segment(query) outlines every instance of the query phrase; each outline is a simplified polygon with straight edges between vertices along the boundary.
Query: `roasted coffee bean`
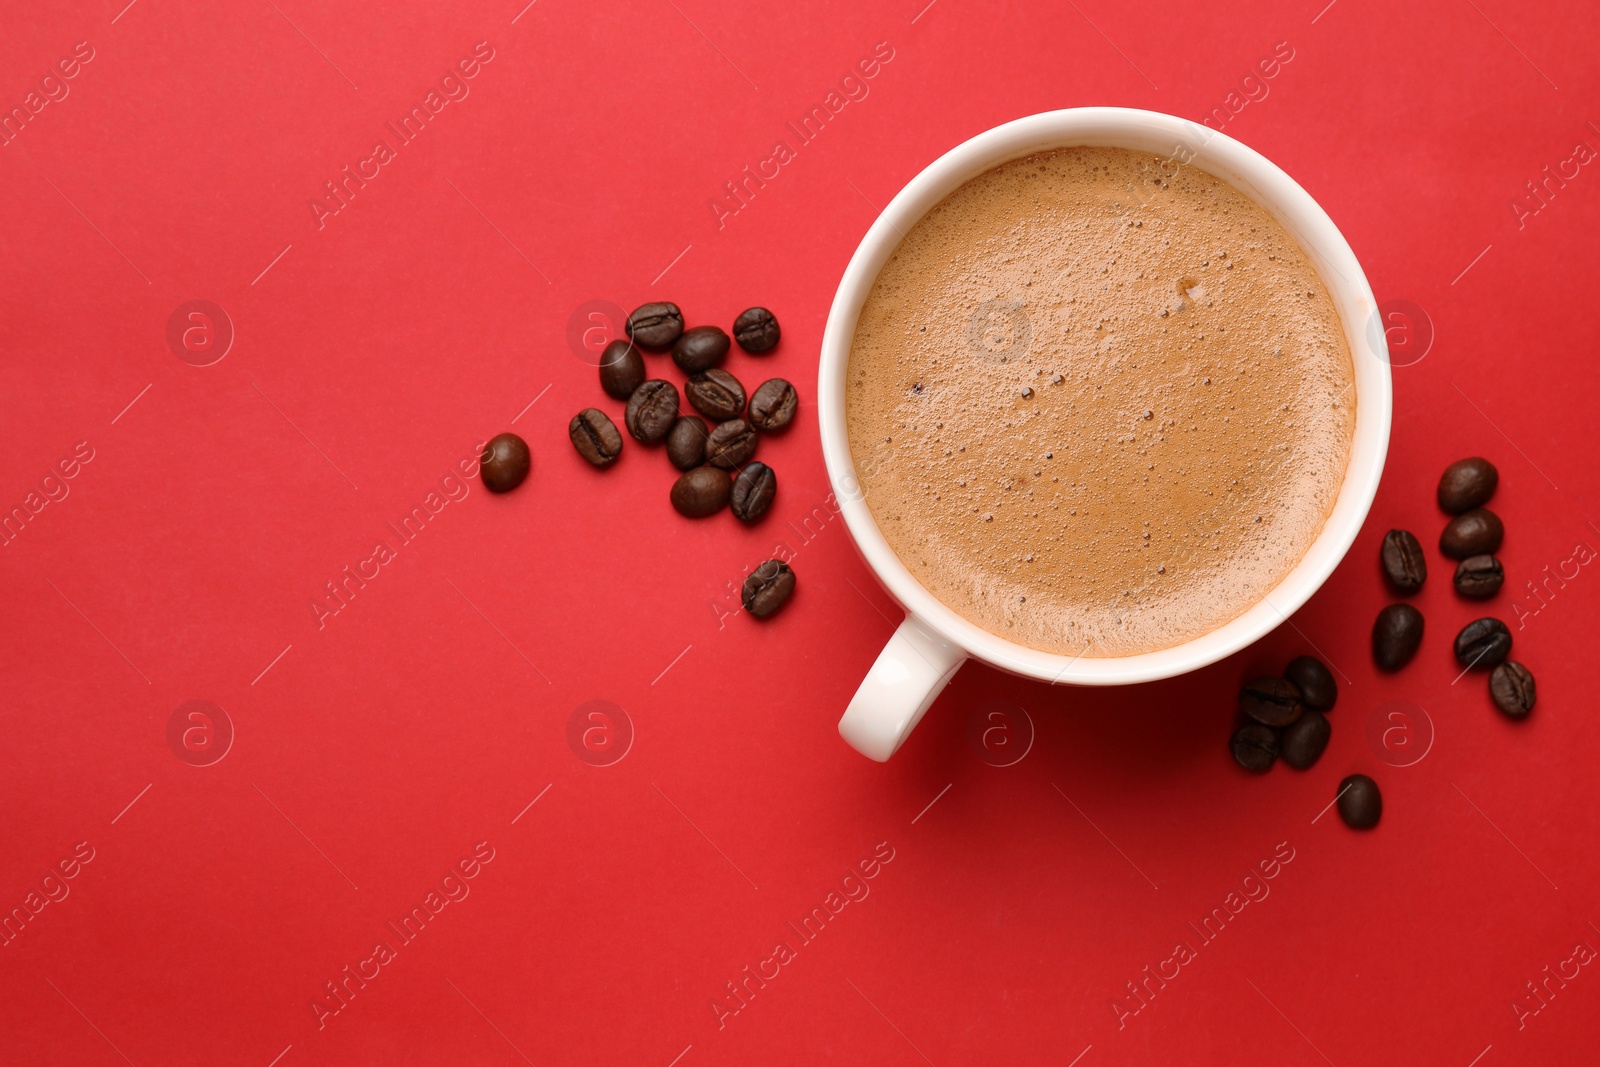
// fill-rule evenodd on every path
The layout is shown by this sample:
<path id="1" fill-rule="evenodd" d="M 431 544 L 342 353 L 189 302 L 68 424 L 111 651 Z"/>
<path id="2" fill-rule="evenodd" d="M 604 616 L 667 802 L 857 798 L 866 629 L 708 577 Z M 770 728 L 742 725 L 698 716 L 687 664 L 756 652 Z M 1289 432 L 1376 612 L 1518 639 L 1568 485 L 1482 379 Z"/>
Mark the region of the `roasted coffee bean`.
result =
<path id="1" fill-rule="evenodd" d="M 713 368 L 690 377 L 685 387 L 685 395 L 691 405 L 714 422 L 721 422 L 737 418 L 742 414 L 746 401 L 746 393 L 741 383 L 731 374 L 719 368 Z"/>
<path id="2" fill-rule="evenodd" d="M 531 454 L 526 442 L 515 434 L 507 432 L 495 436 L 484 446 L 480 459 L 480 471 L 484 487 L 495 493 L 509 492 L 521 484 L 529 473 L 531 462 Z"/>
<path id="3" fill-rule="evenodd" d="M 1308 655 L 1302 655 L 1291 661 L 1284 670 L 1284 677 L 1299 689 L 1301 702 L 1306 708 L 1322 711 L 1330 710 L 1337 701 L 1338 687 L 1334 676 L 1320 660 Z"/>
<path id="4" fill-rule="evenodd" d="M 1503 524 L 1497 515 L 1487 509 L 1478 508 L 1458 515 L 1448 523 L 1441 535 L 1439 546 L 1442 553 L 1450 558 L 1459 560 L 1478 555 L 1491 555 L 1497 553 L 1501 546 L 1504 533 Z"/>
<path id="5" fill-rule="evenodd" d="M 676 387 L 666 380 L 646 380 L 630 395 L 625 412 L 625 423 L 629 433 L 642 443 L 654 443 L 663 440 L 679 418 L 679 397 Z"/>
<path id="6" fill-rule="evenodd" d="M 619 400 L 627 400 L 646 378 L 644 361 L 637 347 L 630 341 L 619 339 L 611 342 L 602 352 L 599 367 L 600 384 L 607 395 Z"/>
<path id="7" fill-rule="evenodd" d="M 779 323 L 770 311 L 761 307 L 752 307 L 741 313 L 734 322 L 733 333 L 741 348 L 750 353 L 755 354 L 767 352 L 778 344 L 781 334 Z"/>
<path id="8" fill-rule="evenodd" d="M 1424 629 L 1424 619 L 1419 610 L 1409 604 L 1398 603 L 1388 605 L 1380 611 L 1373 628 L 1372 645 L 1376 663 L 1382 670 L 1395 671 L 1407 664 L 1415 655 L 1421 642 Z"/>
<path id="9" fill-rule="evenodd" d="M 1498 619 L 1485 617 L 1469 623 L 1458 633 L 1454 643 L 1454 653 L 1457 660 L 1463 667 L 1473 667 L 1486 670 L 1504 661 L 1511 651 L 1512 637 L 1506 625 Z"/>
<path id="10" fill-rule="evenodd" d="M 1379 822 L 1382 812 L 1382 797 L 1377 785 L 1369 776 L 1354 773 L 1341 781 L 1337 795 L 1337 807 L 1342 820 L 1349 826 L 1356 829 L 1370 829 Z"/>
<path id="11" fill-rule="evenodd" d="M 776 476 L 772 469 L 761 462 L 751 462 L 743 468 L 734 480 L 731 493 L 731 509 L 736 518 L 748 523 L 753 523 L 760 519 L 771 506 L 777 490 Z"/>
<path id="12" fill-rule="evenodd" d="M 677 341 L 683 332 L 683 316 L 678 306 L 670 302 L 652 302 L 641 306 L 629 315 L 625 325 L 626 334 L 637 344 L 643 347 L 656 350 L 667 349 Z"/>
<path id="13" fill-rule="evenodd" d="M 1283 730 L 1280 740 L 1280 754 L 1285 763 L 1298 770 L 1308 769 L 1318 760 L 1324 751 L 1331 735 L 1331 727 L 1327 719 L 1321 712 L 1308 709 L 1300 718 Z"/>
<path id="14" fill-rule="evenodd" d="M 731 489 L 730 478 L 726 472 L 712 467 L 702 466 L 684 472 L 673 485 L 670 494 L 671 503 L 680 514 L 695 518 L 708 516 L 720 510 L 728 501 Z"/>
<path id="15" fill-rule="evenodd" d="M 575 415 L 569 424 L 569 437 L 578 453 L 588 462 L 598 468 L 607 467 L 616 461 L 623 449 L 623 439 L 611 419 L 603 412 L 594 408 L 587 408 Z"/>
<path id="16" fill-rule="evenodd" d="M 700 326 L 685 331 L 672 346 L 672 359 L 685 374 L 698 374 L 721 363 L 730 349 L 729 336 L 717 326 Z"/>
<path id="17" fill-rule="evenodd" d="M 1497 666 L 1491 674 L 1489 685 L 1492 698 L 1497 708 L 1512 718 L 1524 718 L 1535 706 L 1537 694 L 1534 677 L 1522 664 L 1507 659 Z"/>
<path id="18" fill-rule="evenodd" d="M 1248 717 L 1268 726 L 1281 727 L 1293 722 L 1300 716 L 1303 710 L 1300 691 L 1293 683 L 1284 678 L 1264 677 L 1251 680 L 1238 692 L 1238 709 Z"/>
<path id="19" fill-rule="evenodd" d="M 1493 496 L 1498 483 L 1498 473 L 1493 464 L 1481 457 L 1473 457 L 1450 464 L 1443 473 L 1437 488 L 1437 499 L 1440 507 L 1448 513 L 1457 514 L 1482 506 Z"/>
<path id="20" fill-rule="evenodd" d="M 741 589 L 741 601 L 745 609 L 758 618 L 764 618 L 778 611 L 787 601 L 794 590 L 795 576 L 791 568 L 781 560 L 772 559 L 762 563 L 746 577 Z"/>
<path id="21" fill-rule="evenodd" d="M 1386 577 L 1393 588 L 1400 593 L 1411 593 L 1421 588 L 1426 578 L 1427 568 L 1422 548 L 1416 537 L 1407 530 L 1394 529 L 1389 531 L 1382 543 L 1380 555 L 1382 566 Z"/>
<path id="22" fill-rule="evenodd" d="M 796 411 L 798 400 L 794 387 L 786 380 L 779 378 L 766 381 L 756 389 L 750 400 L 749 420 L 758 431 L 769 432 L 780 430 L 791 421 Z"/>
<path id="23" fill-rule="evenodd" d="M 1458 564 L 1454 577 L 1454 587 L 1460 595 L 1473 599 L 1486 599 L 1495 595 L 1502 586 L 1504 578 L 1503 565 L 1494 555 L 1476 555 L 1463 560 Z"/>
<path id="24" fill-rule="evenodd" d="M 739 418 L 721 423 L 712 430 L 708 438 L 706 448 L 706 459 L 711 465 L 725 469 L 732 469 L 743 465 L 755 451 L 757 440 L 756 435 L 750 424 Z"/>
<path id="25" fill-rule="evenodd" d="M 1230 740 L 1230 750 L 1235 761 L 1246 770 L 1259 773 L 1268 770 L 1275 760 L 1278 752 L 1278 736 L 1276 731 L 1260 723 L 1250 722 L 1237 729 Z"/>
<path id="26" fill-rule="evenodd" d="M 675 422 L 666 440 L 666 452 L 670 462 L 680 470 L 686 471 L 703 464 L 708 428 L 705 421 L 695 416 L 682 416 Z"/>

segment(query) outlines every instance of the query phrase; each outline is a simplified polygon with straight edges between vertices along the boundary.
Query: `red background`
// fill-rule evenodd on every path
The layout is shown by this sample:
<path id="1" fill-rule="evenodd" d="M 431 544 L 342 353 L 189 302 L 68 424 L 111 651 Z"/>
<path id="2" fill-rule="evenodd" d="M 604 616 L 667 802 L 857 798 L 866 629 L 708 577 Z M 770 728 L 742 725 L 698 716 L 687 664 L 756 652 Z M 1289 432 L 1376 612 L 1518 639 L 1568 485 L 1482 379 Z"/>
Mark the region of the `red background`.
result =
<path id="1" fill-rule="evenodd" d="M 799 8 L 699 0 L 317 4 L 313 2 L 11 4 L 0 49 L 0 103 L 12 108 L 81 40 L 95 55 L 0 153 L 0 504 L 18 506 L 81 440 L 94 456 L 0 551 L 3 596 L 0 908 L 18 908 L 80 841 L 95 857 L 0 950 L 0 1060 L 7 1064 L 732 1063 L 736 1062 L 1534 1064 L 1590 1060 L 1600 1032 L 1600 976 L 1587 966 L 1521 1023 L 1512 1003 L 1583 943 L 1600 948 L 1591 659 L 1600 583 L 1589 566 L 1536 602 L 1522 588 L 1596 532 L 1594 244 L 1600 232 L 1600 176 L 1585 167 L 1520 224 L 1511 199 L 1588 140 L 1600 23 L 1588 4 L 1434 3 L 828 3 Z M 1390 466 L 1366 530 L 1321 594 L 1260 645 L 1190 677 L 1133 688 L 1075 692 L 966 666 L 891 764 L 871 764 L 837 738 L 835 720 L 898 618 L 829 511 L 811 404 L 819 340 L 836 279 L 881 204 L 931 159 L 984 128 L 1041 109 L 1117 103 L 1201 118 L 1281 42 L 1295 55 L 1225 128 L 1297 177 L 1344 229 L 1382 302 L 1412 302 L 1411 365 L 1398 368 Z M 672 514 L 666 461 L 634 445 L 612 471 L 589 470 L 565 441 L 571 413 L 606 401 L 568 331 L 593 300 L 627 307 L 661 297 L 723 326 L 750 303 L 775 308 L 786 332 L 774 355 L 729 360 L 747 384 L 782 373 L 808 397 L 792 431 L 761 446 L 783 482 L 775 511 L 757 528 Z M 1480 452 L 1499 464 L 1509 586 L 1493 604 L 1540 683 L 1539 708 L 1522 724 L 1496 714 L 1477 673 L 1456 683 L 1449 638 L 1479 611 L 1450 592 L 1432 487 L 1447 461 Z M 1311 771 L 1244 775 L 1225 748 L 1238 683 L 1315 646 L 1343 676 L 1330 749 Z M 512 427 L 531 443 L 535 470 L 518 493 L 493 498 L 475 481 L 320 629 L 310 604 L 486 437 Z M 1389 526 L 1411 527 L 1431 549 L 1427 642 L 1407 671 L 1380 677 L 1366 646 L 1385 594 L 1374 560 Z M 426 129 L 320 229 L 308 203 L 481 40 L 494 56 Z M 894 51 L 868 89 L 721 227 L 709 203 L 881 41 Z M 311 1002 L 483 840 L 495 851 L 469 888 L 320 1028 Z M 725 585 L 782 544 L 793 550 L 800 591 L 766 625 L 730 611 Z M 196 368 L 168 349 L 167 319 L 194 298 L 222 306 L 237 335 L 222 361 Z M 237 734 L 224 760 L 193 767 L 167 743 L 174 709 L 196 698 L 222 707 Z M 566 739 L 572 710 L 594 698 L 620 704 L 635 734 L 621 762 L 591 766 Z M 1295 857 L 1210 945 L 1189 930 L 1283 842 Z M 894 857 L 809 945 L 789 930 L 883 841 Z M 1378 779 L 1387 804 L 1378 830 L 1360 835 L 1322 812 L 1347 772 Z M 799 953 L 720 1026 L 711 1002 L 783 938 Z M 1127 986 L 1182 939 L 1199 953 L 1135 1015 Z M 1010 749 L 968 741 L 988 701 L 1004 701 Z"/>

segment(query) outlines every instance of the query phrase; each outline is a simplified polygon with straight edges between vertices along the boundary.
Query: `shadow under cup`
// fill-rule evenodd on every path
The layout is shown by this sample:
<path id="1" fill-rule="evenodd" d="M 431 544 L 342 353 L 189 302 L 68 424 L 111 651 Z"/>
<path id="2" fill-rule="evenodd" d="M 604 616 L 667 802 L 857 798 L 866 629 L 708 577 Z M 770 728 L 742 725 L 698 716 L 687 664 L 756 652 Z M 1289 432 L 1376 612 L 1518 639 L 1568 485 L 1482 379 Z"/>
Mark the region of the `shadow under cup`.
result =
<path id="1" fill-rule="evenodd" d="M 818 421 L 827 472 L 847 528 L 868 566 L 908 614 L 857 691 L 839 724 L 842 736 L 871 759 L 886 760 L 898 748 L 962 662 L 974 657 L 1006 671 L 1048 682 L 1084 685 L 1128 684 L 1170 677 L 1208 665 L 1257 641 L 1303 605 L 1337 566 L 1358 533 L 1375 495 L 1387 451 L 1392 409 L 1392 381 L 1382 332 L 1369 329 L 1378 311 L 1363 271 L 1338 228 L 1307 192 L 1269 160 L 1230 137 L 1179 117 L 1135 109 L 1079 108 L 1032 115 L 989 130 L 947 152 L 910 181 L 871 226 L 846 268 L 828 316 L 819 368 Z M 1255 605 L 1221 627 L 1170 648 L 1121 657 L 1068 657 L 1011 642 L 979 627 L 935 598 L 893 553 L 866 504 L 850 450 L 845 415 L 846 372 L 858 316 L 880 270 L 906 233 L 933 207 L 967 181 L 1008 161 L 1041 151 L 1075 146 L 1124 148 L 1158 155 L 1173 167 L 1194 166 L 1222 180 L 1264 207 L 1303 248 L 1333 300 L 1351 353 L 1356 388 L 1356 420 L 1344 482 L 1322 531 L 1295 567 Z"/>

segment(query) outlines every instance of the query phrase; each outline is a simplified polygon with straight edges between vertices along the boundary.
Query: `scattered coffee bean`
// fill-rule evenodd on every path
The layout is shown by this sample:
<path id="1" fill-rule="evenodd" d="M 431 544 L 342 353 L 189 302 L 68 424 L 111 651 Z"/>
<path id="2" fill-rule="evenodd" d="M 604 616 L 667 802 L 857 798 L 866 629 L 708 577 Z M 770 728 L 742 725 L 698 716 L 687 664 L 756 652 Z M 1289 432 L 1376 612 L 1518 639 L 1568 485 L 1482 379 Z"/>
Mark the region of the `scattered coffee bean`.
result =
<path id="1" fill-rule="evenodd" d="M 1302 655 L 1291 661 L 1284 670 L 1284 677 L 1299 689 L 1301 702 L 1306 708 L 1322 711 L 1330 710 L 1335 704 L 1338 696 L 1337 681 L 1329 670 L 1320 660 L 1308 655 Z"/>
<path id="2" fill-rule="evenodd" d="M 569 424 L 569 437 L 578 453 L 589 463 L 598 468 L 607 467 L 616 461 L 623 449 L 623 439 L 611 419 L 603 412 L 594 408 L 587 408 L 575 415 Z"/>
<path id="3" fill-rule="evenodd" d="M 664 380 L 647 380 L 635 390 L 628 400 L 625 413 L 625 423 L 629 433 L 642 443 L 655 443 L 664 439 L 679 417 L 679 396 L 675 386 Z"/>
<path id="4" fill-rule="evenodd" d="M 1411 593 L 1421 588 L 1426 578 L 1427 568 L 1422 548 L 1416 537 L 1410 531 L 1395 529 L 1388 532 L 1383 541 L 1380 554 L 1382 566 L 1386 577 L 1393 588 L 1400 593 Z"/>
<path id="5" fill-rule="evenodd" d="M 1473 667 L 1486 670 L 1504 661 L 1509 654 L 1512 646 L 1512 636 L 1504 623 L 1494 618 L 1481 618 L 1467 624 L 1458 634 L 1454 643 L 1454 653 L 1457 660 L 1463 667 Z"/>
<path id="6" fill-rule="evenodd" d="M 1283 730 L 1280 742 L 1280 754 L 1285 763 L 1298 770 L 1305 770 L 1315 764 L 1325 750 L 1331 735 L 1331 727 L 1328 720 L 1321 712 L 1307 709 L 1302 716 Z"/>
<path id="7" fill-rule="evenodd" d="M 1230 747 L 1234 760 L 1245 769 L 1257 773 L 1267 771 L 1276 759 L 1278 748 L 1278 737 L 1276 731 L 1260 723 L 1252 722 L 1244 725 L 1235 731 L 1230 741 Z"/>
<path id="8" fill-rule="evenodd" d="M 772 504 L 777 488 L 776 477 L 771 468 L 760 462 L 751 462 L 745 466 L 735 478 L 731 492 L 731 509 L 736 518 L 747 523 L 754 523 L 764 515 Z"/>
<path id="9" fill-rule="evenodd" d="M 672 359 L 685 374 L 698 374 L 721 363 L 729 351 L 730 343 L 728 335 L 717 326 L 699 326 L 686 331 L 672 344 Z"/>
<path id="10" fill-rule="evenodd" d="M 709 516 L 722 508 L 728 501 L 731 489 L 730 478 L 726 472 L 712 467 L 702 466 L 684 472 L 673 485 L 670 494 L 671 504 L 682 515 L 693 518 Z"/>
<path id="11" fill-rule="evenodd" d="M 1454 587 L 1459 594 L 1470 599 L 1486 599 L 1495 595 L 1502 586 L 1504 578 L 1503 565 L 1494 555 L 1476 555 L 1463 560 L 1458 564 L 1454 577 Z"/>
<path id="12" fill-rule="evenodd" d="M 779 323 L 770 311 L 761 307 L 752 307 L 741 313 L 736 319 L 733 326 L 734 337 L 745 351 L 754 354 L 767 352 L 778 344 L 781 334 Z"/>
<path id="13" fill-rule="evenodd" d="M 1421 642 L 1424 629 L 1424 619 L 1419 610 L 1409 604 L 1397 603 L 1388 605 L 1380 611 L 1373 628 L 1372 645 L 1376 663 L 1383 670 L 1396 671 L 1409 662 L 1415 655 Z"/>
<path id="14" fill-rule="evenodd" d="M 749 420 L 758 431 L 769 432 L 780 430 L 791 421 L 796 411 L 798 400 L 794 387 L 785 379 L 777 378 L 766 381 L 756 389 L 750 400 Z"/>
<path id="15" fill-rule="evenodd" d="M 619 339 L 611 342 L 602 352 L 599 367 L 600 384 L 607 395 L 619 400 L 627 400 L 647 378 L 643 358 L 636 346 L 628 340 Z"/>
<path id="16" fill-rule="evenodd" d="M 666 439 L 666 452 L 670 462 L 679 470 L 686 471 L 703 464 L 708 428 L 704 420 L 695 416 L 682 416 L 675 422 Z"/>
<path id="17" fill-rule="evenodd" d="M 1534 677 L 1526 667 L 1515 661 L 1507 660 L 1496 666 L 1490 677 L 1490 692 L 1497 709 L 1514 718 L 1522 718 L 1531 712 L 1536 702 L 1536 687 Z"/>
<path id="18" fill-rule="evenodd" d="M 1493 495 L 1498 483 L 1498 473 L 1493 464 L 1481 457 L 1473 457 L 1450 464 L 1443 473 L 1437 489 L 1437 499 L 1440 507 L 1448 513 L 1458 514 L 1483 506 Z"/>
<path id="19" fill-rule="evenodd" d="M 768 617 L 780 609 L 792 594 L 795 584 L 795 574 L 784 561 L 773 559 L 762 563 L 746 577 L 741 589 L 741 601 L 745 609 L 758 618 Z"/>
<path id="20" fill-rule="evenodd" d="M 731 374 L 719 368 L 713 368 L 690 377 L 685 387 L 685 395 L 691 405 L 714 422 L 721 422 L 737 418 L 742 414 L 746 401 L 745 391 L 741 383 Z"/>
<path id="21" fill-rule="evenodd" d="M 727 470 L 742 466 L 755 451 L 757 439 L 754 429 L 742 419 L 733 419 L 720 424 L 711 431 L 706 444 L 706 461 L 712 465 Z"/>
<path id="22" fill-rule="evenodd" d="M 531 462 L 531 454 L 525 441 L 515 434 L 507 432 L 495 436 L 484 446 L 480 459 L 480 471 L 484 487 L 495 493 L 509 492 L 521 484 L 529 473 Z"/>
<path id="23" fill-rule="evenodd" d="M 1301 714 L 1303 710 L 1300 691 L 1293 683 L 1283 678 L 1264 677 L 1251 680 L 1239 691 L 1238 700 L 1239 710 L 1248 717 L 1267 726 L 1282 727 L 1294 722 Z"/>
<path id="24" fill-rule="evenodd" d="M 1356 829 L 1370 829 L 1379 822 L 1382 812 L 1382 797 L 1377 785 L 1369 776 L 1354 773 L 1341 781 L 1337 798 L 1337 807 L 1342 820 L 1349 826 Z"/>
<path id="25" fill-rule="evenodd" d="M 1441 535 L 1439 548 L 1443 554 L 1453 559 L 1459 560 L 1478 555 L 1491 555 L 1497 553 L 1502 544 L 1504 532 L 1502 521 L 1493 512 L 1483 508 L 1477 508 L 1458 515 L 1448 523 Z"/>
<path id="26" fill-rule="evenodd" d="M 668 349 L 683 334 L 683 316 L 678 306 L 670 302 L 652 302 L 641 306 L 629 315 L 625 325 L 626 334 L 642 347 L 658 350 Z"/>

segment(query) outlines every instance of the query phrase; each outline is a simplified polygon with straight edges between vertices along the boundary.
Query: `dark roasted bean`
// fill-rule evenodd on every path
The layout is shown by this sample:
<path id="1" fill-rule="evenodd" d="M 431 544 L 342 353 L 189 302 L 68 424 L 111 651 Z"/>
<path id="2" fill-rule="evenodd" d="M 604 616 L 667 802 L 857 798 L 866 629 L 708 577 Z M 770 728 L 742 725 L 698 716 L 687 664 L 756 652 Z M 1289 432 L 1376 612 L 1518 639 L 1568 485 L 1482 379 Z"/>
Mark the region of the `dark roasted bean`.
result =
<path id="1" fill-rule="evenodd" d="M 726 472 L 712 467 L 700 466 L 685 472 L 675 482 L 670 493 L 671 503 L 676 510 L 687 517 L 704 517 L 719 511 L 728 501 L 731 489 L 730 479 Z"/>
<path id="2" fill-rule="evenodd" d="M 669 382 L 657 379 L 644 382 L 630 395 L 625 412 L 625 423 L 629 433 L 642 443 L 655 443 L 664 439 L 679 417 L 679 397 L 676 387 Z"/>
<path id="3" fill-rule="evenodd" d="M 772 559 L 762 563 L 746 577 L 741 590 L 741 601 L 745 609 L 758 618 L 764 618 L 776 612 L 787 602 L 795 587 L 795 575 L 789 565 L 780 560 Z"/>
<path id="4" fill-rule="evenodd" d="M 1264 677 L 1251 680 L 1238 692 L 1238 708 L 1244 715 L 1268 726 L 1281 727 L 1293 722 L 1301 715 L 1303 709 L 1298 688 L 1292 682 L 1282 678 Z"/>
<path id="5" fill-rule="evenodd" d="M 1481 457 L 1473 457 L 1450 464 L 1443 473 L 1437 488 L 1437 498 L 1440 508 L 1452 514 L 1458 514 L 1481 506 L 1491 499 L 1497 486 L 1498 474 L 1493 464 Z"/>
<path id="6" fill-rule="evenodd" d="M 1331 733 L 1331 727 L 1326 717 L 1317 710 L 1306 710 L 1298 720 L 1283 729 L 1280 741 L 1280 754 L 1285 763 L 1298 770 L 1306 770 L 1318 760 L 1327 746 Z"/>
<path id="7" fill-rule="evenodd" d="M 1230 750 L 1235 761 L 1246 770 L 1259 773 L 1268 770 L 1276 758 L 1278 750 L 1278 737 L 1276 731 L 1260 723 L 1250 722 L 1238 728 L 1230 740 Z"/>
<path id="8" fill-rule="evenodd" d="M 1397 671 L 1413 658 L 1421 642 L 1424 629 L 1424 619 L 1419 610 L 1409 604 L 1397 603 L 1388 605 L 1380 611 L 1373 628 L 1372 641 L 1374 657 L 1378 666 L 1385 671 Z"/>
<path id="9" fill-rule="evenodd" d="M 1450 558 L 1459 560 L 1478 555 L 1493 555 L 1500 549 L 1504 533 L 1503 524 L 1497 515 L 1487 509 L 1479 508 L 1458 515 L 1447 524 L 1440 538 L 1440 551 Z"/>
<path id="10" fill-rule="evenodd" d="M 734 419 L 720 424 L 711 431 L 706 444 L 706 457 L 708 464 L 725 469 L 732 469 L 743 465 L 755 451 L 757 439 L 753 428 L 742 419 Z"/>
<path id="11" fill-rule="evenodd" d="M 641 306 L 629 315 L 625 325 L 625 331 L 634 342 L 643 347 L 656 350 L 668 349 L 683 334 L 683 316 L 678 306 L 670 302 L 653 302 Z"/>
<path id="12" fill-rule="evenodd" d="M 771 312 L 761 307 L 752 307 L 741 313 L 734 322 L 733 333 L 740 346 L 747 352 L 755 354 L 767 352 L 778 344 L 781 334 L 778 322 Z"/>
<path id="13" fill-rule="evenodd" d="M 777 483 L 775 475 L 771 468 L 760 462 L 751 462 L 743 468 L 734 480 L 731 496 L 731 509 L 736 518 L 748 523 L 757 522 L 771 506 L 777 490 Z"/>
<path id="14" fill-rule="evenodd" d="M 1337 795 L 1337 807 L 1342 820 L 1349 826 L 1356 829 L 1370 829 L 1379 822 L 1382 812 L 1382 797 L 1377 785 L 1369 776 L 1354 773 L 1342 780 Z"/>
<path id="15" fill-rule="evenodd" d="M 1403 593 L 1415 592 L 1422 587 L 1427 575 L 1426 561 L 1420 544 L 1414 535 L 1406 530 L 1395 529 L 1389 531 L 1382 543 L 1380 555 L 1385 576 L 1396 591 Z"/>
<path id="16" fill-rule="evenodd" d="M 713 368 L 690 377 L 685 387 L 685 395 L 691 405 L 714 422 L 722 422 L 739 417 L 743 412 L 746 401 L 746 393 L 741 383 L 731 373 L 719 368 Z"/>
<path id="17" fill-rule="evenodd" d="M 1458 564 L 1454 577 L 1454 587 L 1458 593 L 1471 599 L 1486 599 L 1495 595 L 1503 585 L 1504 575 L 1502 563 L 1493 555 L 1470 556 Z"/>
<path id="18" fill-rule="evenodd" d="M 610 418 L 603 412 L 594 408 L 587 408 L 575 415 L 569 424 L 569 437 L 578 453 L 589 463 L 598 468 L 607 467 L 616 461 L 623 449 L 623 439 Z"/>
<path id="19" fill-rule="evenodd" d="M 1469 623 L 1458 633 L 1454 643 L 1454 653 L 1457 660 L 1463 667 L 1473 667 L 1486 670 L 1503 662 L 1511 652 L 1512 638 L 1509 630 L 1503 622 L 1494 618 L 1481 618 Z"/>
<path id="20" fill-rule="evenodd" d="M 1299 689 L 1301 702 L 1305 707 L 1320 711 L 1326 711 L 1332 708 L 1337 701 L 1338 693 L 1337 681 L 1329 670 L 1320 660 L 1308 655 L 1302 655 L 1291 661 L 1284 670 L 1284 677 Z"/>
<path id="21" fill-rule="evenodd" d="M 672 346 L 672 359 L 685 374 L 698 374 L 721 363 L 729 352 L 730 344 L 728 335 L 717 326 L 699 326 L 685 331 Z"/>
<path id="22" fill-rule="evenodd" d="M 755 390 L 750 402 L 750 420 L 757 430 L 764 432 L 778 431 L 790 423 L 796 411 L 798 399 L 795 389 L 788 381 L 780 378 L 766 381 Z"/>
<path id="23" fill-rule="evenodd" d="M 599 367 L 599 379 L 603 390 L 614 399 L 626 401 L 646 378 L 644 361 L 637 347 L 628 340 L 619 339 L 611 342 L 602 352 Z"/>
<path id="24" fill-rule="evenodd" d="M 531 453 L 525 441 L 514 433 L 500 433 L 485 444 L 480 457 L 480 471 L 484 486 L 492 492 L 501 493 L 508 492 L 521 484 L 528 474 L 531 466 Z"/>
<path id="25" fill-rule="evenodd" d="M 1526 667 L 1516 661 L 1506 660 L 1497 666 L 1491 674 L 1489 685 L 1492 699 L 1499 710 L 1512 718 L 1522 718 L 1529 714 L 1535 705 L 1537 697 L 1535 679 Z"/>
<path id="26" fill-rule="evenodd" d="M 708 428 L 704 420 L 696 416 L 682 416 L 674 424 L 666 440 L 666 451 L 670 462 L 680 470 L 686 471 L 703 464 Z"/>

